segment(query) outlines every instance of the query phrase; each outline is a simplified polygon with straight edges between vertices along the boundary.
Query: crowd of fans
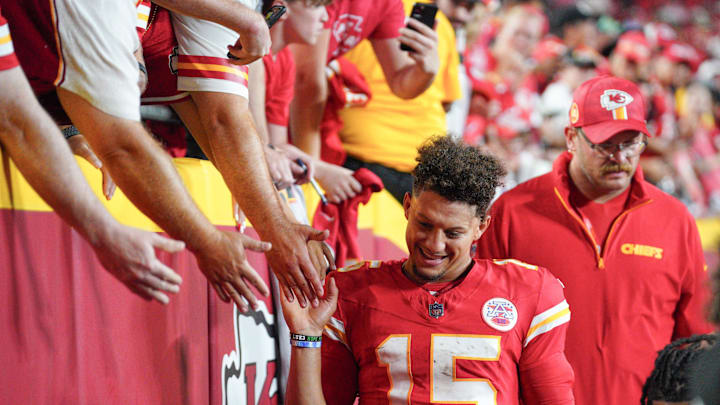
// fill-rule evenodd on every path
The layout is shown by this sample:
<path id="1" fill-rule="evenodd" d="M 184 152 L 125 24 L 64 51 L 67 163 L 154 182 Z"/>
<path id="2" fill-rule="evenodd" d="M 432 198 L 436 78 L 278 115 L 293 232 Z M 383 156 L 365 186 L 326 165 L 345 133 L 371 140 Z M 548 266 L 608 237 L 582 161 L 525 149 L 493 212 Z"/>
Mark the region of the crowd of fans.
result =
<path id="1" fill-rule="evenodd" d="M 335 202 L 354 196 L 360 189 L 348 172 L 328 163 L 357 169 L 364 163 L 383 166 L 376 172 L 401 200 L 407 185 L 394 192 L 396 177 L 410 174 L 415 147 L 424 139 L 443 130 L 474 145 L 485 145 L 507 163 L 510 173 L 505 183 L 507 188 L 550 170 L 552 160 L 565 148 L 563 129 L 567 124 L 573 89 L 587 79 L 604 74 L 625 78 L 640 85 L 649 106 L 647 122 L 655 137 L 650 140 L 641 163 L 646 179 L 683 201 L 696 217 L 720 214 L 720 163 L 716 157 L 720 141 L 717 122 L 720 112 L 720 28 L 717 24 L 720 7 L 714 2 L 693 1 L 681 2 L 659 1 L 633 2 L 611 1 L 469 1 L 441 0 L 437 3 L 454 28 L 454 39 L 461 65 L 443 65 L 437 76 L 445 92 L 430 103 L 397 98 L 398 104 L 389 109 L 382 70 L 368 43 L 328 66 L 343 66 L 338 75 L 346 81 L 341 105 L 333 105 L 333 91 L 322 126 L 339 133 L 339 138 L 323 134 L 323 159 L 316 162 L 322 169 L 315 174 Z M 409 141 L 385 134 L 395 130 L 383 122 L 394 120 L 396 127 L 419 122 L 411 115 L 421 108 L 429 121 L 437 115 L 433 108 L 451 109 L 446 122 L 426 126 L 427 134 L 406 134 L 419 139 Z M 164 139 L 168 145 L 184 145 L 182 134 Z M 289 177 L 274 169 L 275 180 L 287 185 Z M 342 121 L 335 124 L 330 109 L 338 110 Z M 457 85 L 442 74 L 460 77 Z M 277 113 L 277 105 L 268 105 L 268 114 Z M 172 150 L 176 155 L 186 153 L 183 147 Z M 439 37 L 440 51 L 445 40 L 441 31 Z M 271 163 L 277 154 L 269 152 Z M 288 93 L 277 86 L 274 91 Z M 412 3 L 406 2 L 406 13 Z"/>
<path id="2" fill-rule="evenodd" d="M 567 125 L 573 90 L 582 82 L 597 75 L 608 74 L 630 80 L 640 85 L 649 108 L 647 119 L 650 130 L 657 136 L 651 139 L 641 162 L 645 177 L 665 191 L 681 199 L 696 216 L 716 215 L 718 211 L 717 156 L 720 91 L 720 40 L 718 22 L 718 4 L 713 2 L 611 2 L 607 1 L 569 2 L 554 1 L 541 4 L 536 2 L 491 4 L 479 11 L 479 18 L 472 23 L 464 62 L 472 84 L 472 100 L 463 137 L 470 143 L 486 145 L 505 159 L 511 170 L 510 186 L 550 170 L 550 163 L 565 147 L 563 128 Z"/>

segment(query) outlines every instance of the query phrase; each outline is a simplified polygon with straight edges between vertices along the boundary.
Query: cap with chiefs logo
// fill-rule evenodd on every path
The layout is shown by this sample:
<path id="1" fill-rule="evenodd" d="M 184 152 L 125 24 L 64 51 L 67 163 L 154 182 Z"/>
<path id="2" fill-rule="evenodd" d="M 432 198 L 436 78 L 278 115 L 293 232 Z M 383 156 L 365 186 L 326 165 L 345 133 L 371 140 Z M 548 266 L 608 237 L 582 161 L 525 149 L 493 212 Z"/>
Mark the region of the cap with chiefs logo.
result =
<path id="1" fill-rule="evenodd" d="M 639 89 L 635 84 L 627 80 L 609 76 L 600 76 L 587 81 L 577 88 L 573 95 L 573 102 L 569 112 L 570 122 L 573 127 L 582 127 L 583 131 L 592 143 L 601 143 L 618 133 L 629 130 L 638 131 L 651 136 L 646 126 L 644 101 Z"/>

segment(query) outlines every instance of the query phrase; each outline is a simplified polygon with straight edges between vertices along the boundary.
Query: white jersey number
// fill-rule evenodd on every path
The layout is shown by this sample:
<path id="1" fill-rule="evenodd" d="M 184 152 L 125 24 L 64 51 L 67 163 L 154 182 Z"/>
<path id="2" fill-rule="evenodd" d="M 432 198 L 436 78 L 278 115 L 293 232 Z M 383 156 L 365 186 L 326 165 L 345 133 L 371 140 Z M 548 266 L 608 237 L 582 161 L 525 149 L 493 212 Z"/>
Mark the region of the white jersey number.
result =
<path id="1" fill-rule="evenodd" d="M 499 359 L 501 349 L 499 336 L 470 335 L 431 334 L 431 342 L 430 403 L 443 403 L 452 402 L 479 405 L 496 405 L 497 392 L 490 381 L 484 378 L 460 378 L 456 376 L 456 360 L 495 361 Z M 412 371 L 410 354 L 411 335 L 391 335 L 375 349 L 379 364 L 387 367 L 391 388 L 387 394 L 391 405 L 409 405 L 413 385 Z"/>

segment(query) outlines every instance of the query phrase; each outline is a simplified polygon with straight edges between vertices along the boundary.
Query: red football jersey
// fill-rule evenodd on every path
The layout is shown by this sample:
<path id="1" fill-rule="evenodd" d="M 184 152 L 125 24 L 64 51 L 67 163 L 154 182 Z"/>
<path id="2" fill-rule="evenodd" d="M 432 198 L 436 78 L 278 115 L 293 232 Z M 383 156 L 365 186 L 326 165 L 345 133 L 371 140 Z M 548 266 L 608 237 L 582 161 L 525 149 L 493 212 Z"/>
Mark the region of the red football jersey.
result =
<path id="1" fill-rule="evenodd" d="M 407 278 L 401 270 L 402 261 L 364 262 L 340 270 L 334 274 L 340 293 L 337 310 L 325 329 L 322 370 L 323 390 L 328 404 L 352 404 L 357 393 L 360 405 L 375 404 L 519 404 L 521 399 L 528 405 L 547 400 L 554 404 L 572 404 L 572 370 L 562 354 L 570 312 L 559 281 L 544 269 L 513 260 L 495 261 L 478 260 L 462 281 L 447 290 L 433 294 Z"/>
<path id="2" fill-rule="evenodd" d="M 384 0 L 368 1 L 336 0 L 326 7 L 329 17 L 325 27 L 330 29 L 330 41 L 328 51 L 328 62 L 344 54 L 354 47 L 363 39 L 387 39 L 399 36 L 399 29 L 404 25 L 405 15 L 402 0 Z"/>

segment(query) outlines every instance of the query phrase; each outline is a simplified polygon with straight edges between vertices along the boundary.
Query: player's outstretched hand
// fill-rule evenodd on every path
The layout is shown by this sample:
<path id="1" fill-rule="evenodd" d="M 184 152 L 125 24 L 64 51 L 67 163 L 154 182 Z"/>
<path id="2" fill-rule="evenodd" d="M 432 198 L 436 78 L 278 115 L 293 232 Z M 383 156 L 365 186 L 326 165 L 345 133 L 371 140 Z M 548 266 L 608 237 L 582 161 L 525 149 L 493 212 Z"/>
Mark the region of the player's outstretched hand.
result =
<path id="1" fill-rule="evenodd" d="M 259 293 L 265 296 L 269 296 L 269 290 L 265 282 L 250 265 L 245 254 L 245 249 L 260 252 L 268 252 L 272 246 L 269 242 L 259 241 L 241 233 L 218 231 L 217 239 L 201 250 L 194 252 L 200 269 L 206 276 L 209 282 L 222 300 L 228 302 L 232 299 L 238 307 L 239 312 L 245 313 L 248 309 L 248 303 L 254 309 L 258 309 L 256 296 L 250 287 L 255 287 Z"/>
<path id="2" fill-rule="evenodd" d="M 413 49 L 414 51 L 408 53 L 410 57 L 415 61 L 420 69 L 426 73 L 437 74 L 439 67 L 439 60 L 437 47 L 438 43 L 438 37 L 436 32 L 421 22 L 413 18 L 407 18 L 408 26 L 413 28 L 404 27 L 399 30 L 400 34 L 399 41 Z"/>
<path id="3" fill-rule="evenodd" d="M 117 224 L 104 232 L 104 236 L 98 242 L 92 244 L 94 251 L 100 262 L 110 273 L 135 293 L 146 299 L 154 299 L 164 304 L 168 304 L 169 298 L 165 293 L 177 293 L 182 280 L 180 276 L 156 257 L 155 248 L 172 253 L 179 252 L 185 248 L 184 242 L 167 238 L 157 234 Z"/>
<path id="4" fill-rule="evenodd" d="M 320 231 L 308 226 L 291 222 L 287 222 L 281 229 L 277 227 L 272 229 L 272 234 L 266 238 L 272 243 L 273 248 L 266 254 L 270 267 L 278 278 L 285 296 L 291 303 L 296 297 L 303 308 L 310 302 L 315 307 L 319 302 L 317 297 L 323 295 L 323 289 L 320 275 L 325 273 L 327 266 L 316 267 L 315 263 L 325 263 L 318 259 L 319 255 L 325 255 L 322 245 L 310 244 L 309 241 L 323 242 L 330 234 L 326 231 Z M 331 253 L 326 259 L 330 264 L 333 260 Z"/>
<path id="5" fill-rule="evenodd" d="M 68 143 L 73 153 L 74 154 L 83 158 L 96 168 L 102 172 L 102 179 L 103 193 L 106 199 L 110 200 L 113 196 L 116 190 L 116 186 L 110 175 L 108 170 L 104 167 L 102 163 L 92 150 L 83 135 L 79 134 L 73 136 L 68 139 Z"/>
<path id="6" fill-rule="evenodd" d="M 285 296 L 281 297 L 283 315 L 288 325 L 289 329 L 292 333 L 302 334 L 310 336 L 318 336 L 322 335 L 324 326 L 335 311 L 339 294 L 337 286 L 333 277 L 329 277 L 327 284 L 326 294 L 321 298 L 317 307 L 301 307 L 295 302 L 289 302 Z"/>

